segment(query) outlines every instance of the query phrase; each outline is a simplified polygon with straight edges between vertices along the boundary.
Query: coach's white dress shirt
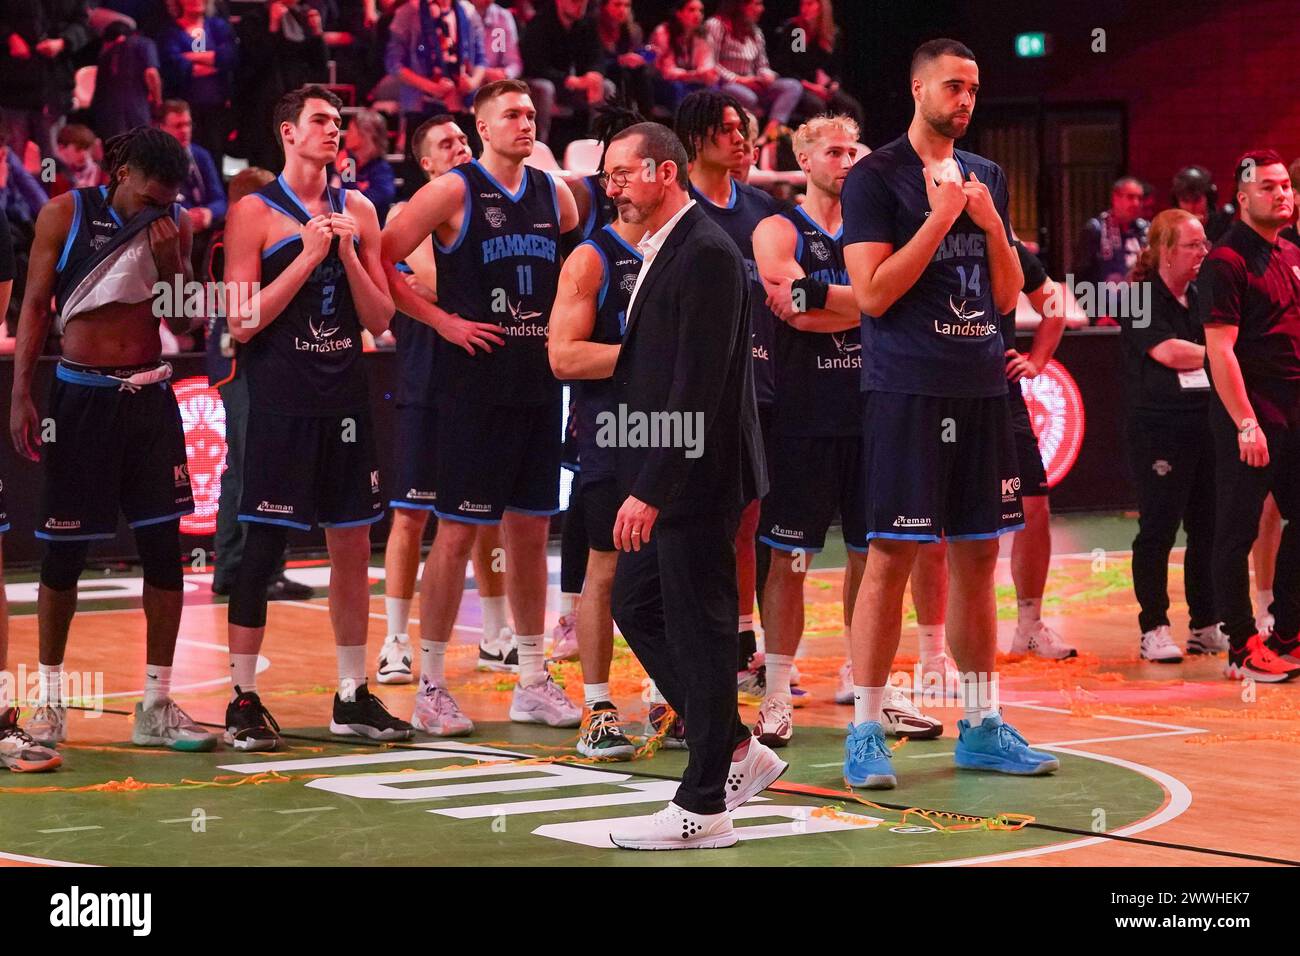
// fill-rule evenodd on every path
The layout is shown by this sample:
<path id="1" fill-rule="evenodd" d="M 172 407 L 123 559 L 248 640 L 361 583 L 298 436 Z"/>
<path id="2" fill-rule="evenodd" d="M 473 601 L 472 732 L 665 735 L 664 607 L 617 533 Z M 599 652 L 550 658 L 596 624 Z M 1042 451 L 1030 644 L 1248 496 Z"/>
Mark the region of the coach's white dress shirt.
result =
<path id="1" fill-rule="evenodd" d="M 688 210 L 696 204 L 695 199 L 688 199 L 687 203 L 653 235 L 647 233 L 637 245 L 637 249 L 644 258 L 629 300 L 626 312 L 627 318 L 631 317 L 634 303 L 641 284 L 656 256 L 677 224 Z"/>

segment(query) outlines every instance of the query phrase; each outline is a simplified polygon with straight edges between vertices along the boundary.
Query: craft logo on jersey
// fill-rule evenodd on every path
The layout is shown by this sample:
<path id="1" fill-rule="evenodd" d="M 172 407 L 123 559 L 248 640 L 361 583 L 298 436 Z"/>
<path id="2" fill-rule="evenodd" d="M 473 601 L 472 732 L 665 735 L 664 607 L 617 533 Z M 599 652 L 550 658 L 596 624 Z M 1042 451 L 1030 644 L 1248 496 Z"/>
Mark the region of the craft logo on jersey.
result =
<path id="1" fill-rule="evenodd" d="M 1063 365 L 1053 358 L 1034 379 L 1021 379 L 1021 386 L 1047 474 L 1049 487 L 1054 487 L 1067 475 L 1077 459 L 1085 437 L 1085 416 L 1082 396 L 1076 382 Z"/>
<path id="2" fill-rule="evenodd" d="M 492 206 L 484 208 L 484 215 L 486 220 L 493 229 L 499 228 L 506 222 L 506 213 L 499 207 Z"/>
<path id="3" fill-rule="evenodd" d="M 820 260 L 825 261 L 829 259 L 830 255 L 830 250 L 821 239 L 813 239 L 809 244 L 810 251 Z"/>

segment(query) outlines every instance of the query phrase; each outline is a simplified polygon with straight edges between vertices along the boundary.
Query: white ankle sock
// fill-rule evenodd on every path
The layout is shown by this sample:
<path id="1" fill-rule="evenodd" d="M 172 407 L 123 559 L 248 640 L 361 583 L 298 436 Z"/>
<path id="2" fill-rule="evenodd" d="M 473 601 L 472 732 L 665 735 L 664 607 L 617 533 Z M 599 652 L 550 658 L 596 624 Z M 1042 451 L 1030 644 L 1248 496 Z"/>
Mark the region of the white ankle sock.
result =
<path id="1" fill-rule="evenodd" d="M 789 655 L 767 654 L 765 659 L 766 673 L 766 695 L 772 695 L 779 694 L 787 697 L 791 696 L 791 674 L 794 662 L 794 657 Z"/>
<path id="2" fill-rule="evenodd" d="M 587 707 L 591 708 L 596 704 L 610 701 L 610 695 L 609 682 L 594 684 L 584 682 L 584 702 Z"/>
<path id="3" fill-rule="evenodd" d="M 63 664 L 46 665 L 42 663 L 39 667 L 39 680 L 38 691 L 40 703 L 56 706 L 62 706 L 64 701 L 63 694 L 64 683 L 63 674 Z"/>
<path id="4" fill-rule="evenodd" d="M 366 666 L 365 662 L 366 646 L 362 645 L 336 645 L 336 650 L 340 699 L 347 703 L 355 699 L 356 689 L 366 683 Z"/>
<path id="5" fill-rule="evenodd" d="M 385 609 L 387 624 L 387 632 L 389 636 L 399 636 L 404 639 L 410 639 L 407 637 L 413 599 L 385 596 Z"/>
<path id="6" fill-rule="evenodd" d="M 231 653 L 232 700 L 238 691 L 256 693 L 257 687 L 256 671 L 258 654 L 239 654 Z"/>
<path id="7" fill-rule="evenodd" d="M 964 717 L 972 727 L 976 727 L 988 716 L 996 716 L 1000 714 L 998 677 L 996 673 L 984 674 L 972 671 L 968 673 L 962 673 L 960 677 Z"/>
<path id="8" fill-rule="evenodd" d="M 508 627 L 508 614 L 507 597 L 503 596 L 484 596 L 480 598 L 482 610 L 482 626 L 484 640 L 490 643 L 496 643 L 502 628 Z"/>
<path id="9" fill-rule="evenodd" d="M 544 657 L 544 635 L 516 635 L 516 643 L 518 651 L 519 671 L 519 683 L 526 688 L 545 682 L 547 674 Z"/>
<path id="10" fill-rule="evenodd" d="M 560 611 L 561 615 L 571 615 L 574 611 L 577 605 L 579 594 L 565 592 L 561 592 L 560 599 Z"/>
<path id="11" fill-rule="evenodd" d="M 858 725 L 868 722 L 878 722 L 882 719 L 883 699 L 888 685 L 873 688 L 854 684 L 854 723 Z"/>
<path id="12" fill-rule="evenodd" d="M 172 668 L 146 664 L 146 672 L 145 691 L 143 705 L 145 709 L 150 709 L 170 696 Z"/>
<path id="13" fill-rule="evenodd" d="M 1021 599 L 1017 601 L 1018 629 L 1024 630 L 1041 620 L 1041 608 L 1042 600 L 1041 596 L 1037 598 Z"/>
<path id="14" fill-rule="evenodd" d="M 918 625 L 920 659 L 923 665 L 945 653 L 945 624 L 935 625 Z"/>
<path id="15" fill-rule="evenodd" d="M 645 699 L 649 705 L 658 704 L 666 704 L 666 700 L 659 692 L 657 686 L 653 680 L 647 678 L 645 688 Z"/>
<path id="16" fill-rule="evenodd" d="M 421 684 L 434 687 L 445 687 L 445 659 L 448 643 L 421 640 L 420 644 L 421 650 Z"/>

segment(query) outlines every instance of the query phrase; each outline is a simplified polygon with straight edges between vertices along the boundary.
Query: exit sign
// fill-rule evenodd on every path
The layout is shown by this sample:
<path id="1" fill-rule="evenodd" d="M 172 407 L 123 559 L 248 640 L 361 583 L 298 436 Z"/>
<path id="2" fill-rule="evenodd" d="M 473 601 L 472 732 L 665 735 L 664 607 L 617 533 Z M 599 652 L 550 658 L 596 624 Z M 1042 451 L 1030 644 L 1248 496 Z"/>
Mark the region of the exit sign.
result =
<path id="1" fill-rule="evenodd" d="M 1039 32 L 1019 33 L 1015 38 L 1015 49 L 1017 57 L 1026 58 L 1044 57 L 1049 51 L 1049 36 L 1045 33 Z"/>

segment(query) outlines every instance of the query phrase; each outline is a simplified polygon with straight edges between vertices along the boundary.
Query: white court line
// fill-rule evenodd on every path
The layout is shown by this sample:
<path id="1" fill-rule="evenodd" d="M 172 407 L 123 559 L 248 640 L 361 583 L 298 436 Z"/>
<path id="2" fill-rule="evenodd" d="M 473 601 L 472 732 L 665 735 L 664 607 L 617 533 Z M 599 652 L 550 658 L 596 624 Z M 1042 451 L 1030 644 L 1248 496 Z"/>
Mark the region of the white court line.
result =
<path id="1" fill-rule="evenodd" d="M 44 834 L 52 834 L 98 830 L 104 829 L 98 825 L 89 825 L 84 826 L 44 829 L 38 829 L 36 832 Z"/>
<path id="2" fill-rule="evenodd" d="M 196 818 L 192 817 L 182 817 L 184 818 L 166 819 L 157 821 L 164 824 L 193 823 Z M 224 819 L 220 816 L 214 815 L 204 815 L 201 819 L 205 822 Z"/>
<path id="3" fill-rule="evenodd" d="M 330 611 L 328 605 L 324 605 L 297 601 L 280 601 L 274 603 L 326 612 Z M 458 624 L 454 624 L 455 629 L 481 634 L 482 628 Z M 369 612 L 368 617 L 376 620 L 387 621 L 387 615 L 375 612 Z M 419 623 L 419 616 L 412 616 L 409 622 L 414 624 Z"/>
<path id="4" fill-rule="evenodd" d="M 1204 729 L 1194 728 L 1134 718 L 1104 715 L 1080 715 L 1087 719 L 1105 720 L 1157 728 L 1186 733 L 1206 733 Z M 1072 710 L 1025 702 L 1002 701 L 1002 706 L 1020 707 L 1033 710 L 1068 715 L 1073 715 Z"/>
<path id="5" fill-rule="evenodd" d="M 276 810 L 272 812 L 283 815 L 318 812 L 327 812 L 339 809 L 338 807 L 330 806 L 321 806 L 315 807 Z"/>
<path id="6" fill-rule="evenodd" d="M 43 858 L 10 853 L 0 852 L 0 859 L 29 864 L 63 867 L 88 868 L 98 868 L 97 864 L 89 864 Z"/>
<path id="7" fill-rule="evenodd" d="M 1108 763 L 1137 772 L 1158 783 L 1169 796 L 1164 807 L 1150 817 L 1109 833 L 1114 836 L 1131 836 L 1165 824 L 1180 816 L 1192 804 L 1192 796 L 1188 787 L 1176 777 L 1151 767 L 1117 757 L 1056 747 L 1057 752 Z M 1082 848 L 1107 842 L 1106 837 L 1093 837 L 1056 845 L 963 859 L 917 864 L 923 867 L 955 867 L 1030 858 Z"/>

